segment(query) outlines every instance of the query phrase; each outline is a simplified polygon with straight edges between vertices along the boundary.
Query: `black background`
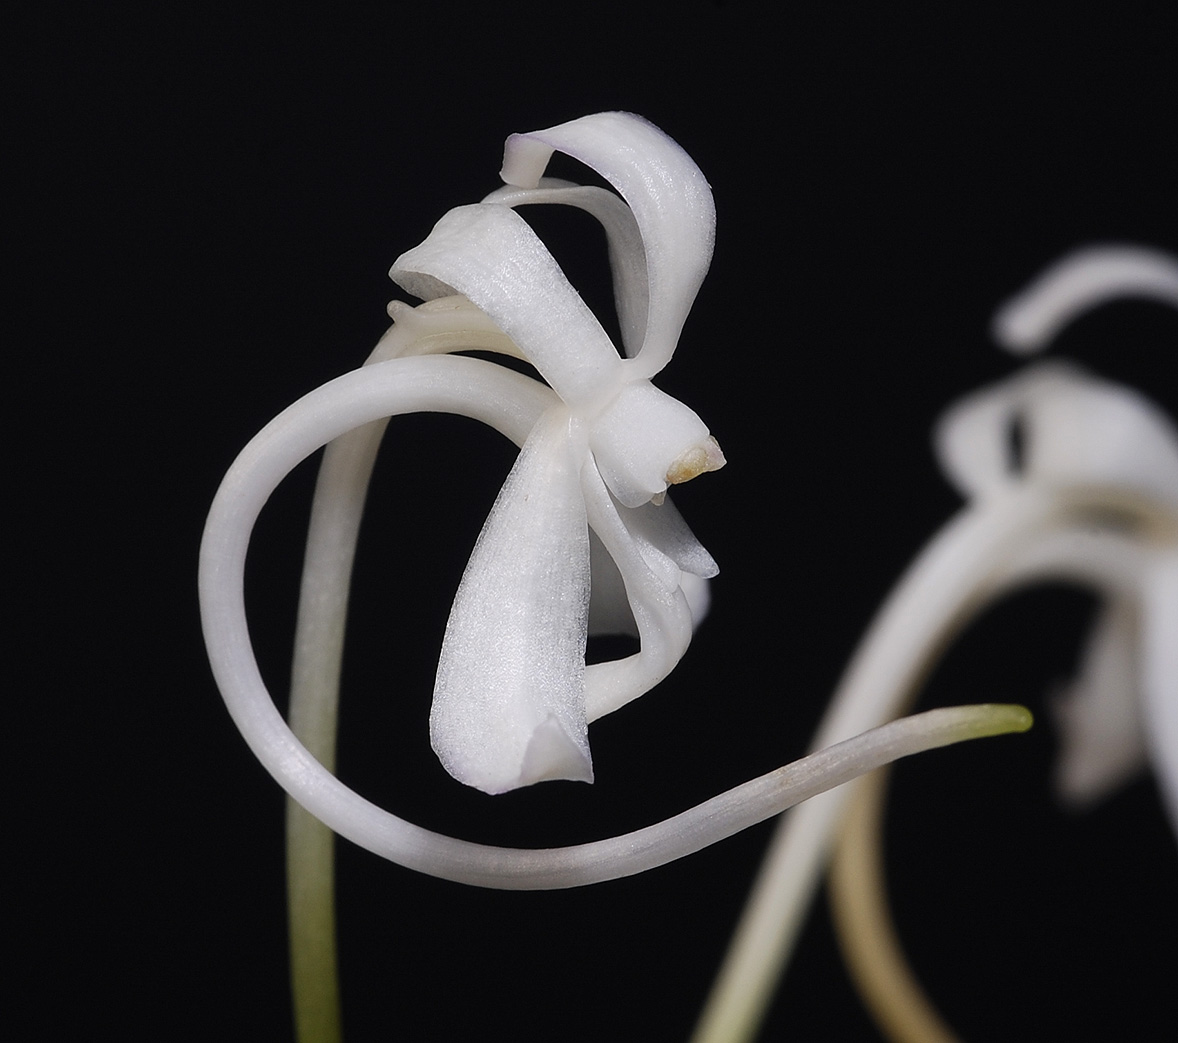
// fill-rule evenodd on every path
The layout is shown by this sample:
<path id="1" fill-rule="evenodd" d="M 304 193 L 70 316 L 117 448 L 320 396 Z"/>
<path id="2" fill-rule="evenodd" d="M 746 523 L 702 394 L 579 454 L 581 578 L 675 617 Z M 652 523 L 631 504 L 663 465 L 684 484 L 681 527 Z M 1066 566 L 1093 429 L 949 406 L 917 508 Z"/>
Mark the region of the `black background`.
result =
<path id="1" fill-rule="evenodd" d="M 457 576 L 513 454 L 497 436 L 454 418 L 407 418 L 389 432 L 361 549 L 343 708 L 341 775 L 361 791 L 421 825 L 496 844 L 554 845 L 596 838 L 655 821 L 800 754 L 859 635 L 904 565 L 960 506 L 929 454 L 929 425 L 948 402 L 1017 368 L 986 336 L 992 309 L 1062 251 L 1090 241 L 1127 240 L 1178 250 L 1178 75 L 1166 6 L 1004 15 L 985 5 L 866 14 L 828 7 L 683 2 L 672 6 L 501 7 L 477 13 L 393 4 L 377 15 L 134 15 L 116 5 L 50 6 L 16 30 L 10 365 L 15 364 L 9 512 L 19 526 L 10 550 L 14 859 L 17 962 L 53 999 L 31 1008 L 41 1037 L 109 1027 L 121 1038 L 288 1039 L 280 793 L 231 727 L 204 663 L 195 598 L 196 551 L 206 507 L 235 453 L 264 422 L 298 396 L 359 363 L 386 325 L 387 267 L 449 209 L 495 188 L 503 137 L 611 107 L 641 112 L 679 140 L 711 180 L 720 220 L 714 264 L 662 386 L 705 417 L 731 462 L 676 494 L 683 513 L 721 564 L 712 614 L 672 679 L 593 730 L 596 785 L 558 784 L 494 800 L 459 788 L 434 761 L 424 732 L 435 654 Z M 917 971 L 965 1039 L 1154 1038 L 1171 1016 L 1178 933 L 1178 857 L 1150 778 L 1081 816 L 1061 813 L 1049 792 L 1054 743 L 1045 694 L 1071 671 L 1094 603 L 1083 591 L 1030 591 L 988 613 L 948 655 L 921 704 L 1022 700 L 1040 715 L 1032 734 L 931 754 L 899 769 L 889 817 L 892 896 Z M 632 880 L 553 895 L 482 892 L 421 877 L 340 845 L 341 950 L 348 1039 L 686 1039 L 768 835 L 765 825 L 697 856 Z M 1177 315 L 1153 304 L 1108 305 L 1071 327 L 1053 348 L 1178 410 Z M 310 469 L 290 479 L 263 518 L 248 581 L 259 659 L 276 692 L 284 688 Z M 822 904 L 817 904 L 763 1038 L 877 1039 L 844 976 Z M 558 254 L 595 304 L 597 256 Z"/>

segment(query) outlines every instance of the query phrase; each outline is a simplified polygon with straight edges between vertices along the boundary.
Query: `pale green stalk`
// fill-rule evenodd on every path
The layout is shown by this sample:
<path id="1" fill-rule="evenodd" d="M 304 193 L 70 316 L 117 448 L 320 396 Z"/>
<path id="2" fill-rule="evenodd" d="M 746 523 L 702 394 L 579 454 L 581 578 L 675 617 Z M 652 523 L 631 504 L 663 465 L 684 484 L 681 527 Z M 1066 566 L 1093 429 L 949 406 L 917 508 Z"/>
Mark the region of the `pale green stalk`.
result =
<path id="1" fill-rule="evenodd" d="M 317 482 L 307 542 L 293 658 L 289 722 L 293 733 L 329 772 L 335 769 L 340 675 L 351 570 L 369 480 L 386 422 L 382 419 L 350 433 L 327 446 Z M 287 800 L 287 875 L 292 981 L 296 1036 L 299 1043 L 339 1043 L 341 1032 L 334 907 L 333 833 L 292 799 Z"/>
<path id="2" fill-rule="evenodd" d="M 326 446 L 315 489 L 305 553 L 296 626 L 288 719 L 292 733 L 328 771 L 335 771 L 340 678 L 352 567 L 369 484 L 388 418 L 382 418 L 347 433 Z M 296 1036 L 299 1043 L 337 1043 L 342 1038 L 334 907 L 334 833 L 289 797 L 287 804 L 287 877 L 292 986 Z M 411 321 L 390 330 L 365 361 L 365 366 L 405 355 L 442 353 L 462 347 L 502 348 L 501 338 L 459 326 L 423 331 Z"/>

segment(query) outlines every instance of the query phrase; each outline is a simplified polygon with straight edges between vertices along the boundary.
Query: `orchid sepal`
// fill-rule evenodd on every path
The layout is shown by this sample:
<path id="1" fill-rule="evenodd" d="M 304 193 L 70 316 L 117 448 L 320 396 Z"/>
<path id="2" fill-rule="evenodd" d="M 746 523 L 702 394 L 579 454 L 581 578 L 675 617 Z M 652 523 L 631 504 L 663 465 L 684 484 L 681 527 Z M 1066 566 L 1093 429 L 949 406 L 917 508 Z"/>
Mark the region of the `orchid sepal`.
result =
<path id="1" fill-rule="evenodd" d="M 573 405 L 598 398 L 618 385 L 621 360 L 594 316 L 569 283 L 553 257 L 525 221 L 509 207 L 484 203 L 455 208 L 442 217 L 423 243 L 398 257 L 389 276 L 409 293 L 427 300 L 460 292 L 473 302 L 510 338 L 566 403 Z"/>
<path id="2" fill-rule="evenodd" d="M 541 418 L 527 440 L 484 525 L 459 586 L 443 640 L 430 717 L 431 744 L 446 770 L 458 780 L 491 794 L 549 779 L 593 780 L 585 716 L 585 653 L 590 573 L 588 527 L 579 488 L 579 465 L 567 411 L 558 407 Z"/>
<path id="3" fill-rule="evenodd" d="M 538 183 L 553 151 L 560 151 L 585 164 L 610 182 L 632 209 L 644 244 L 650 305 L 642 347 L 633 355 L 641 361 L 641 375 L 649 378 L 661 370 L 671 358 L 685 320 L 710 263 L 715 237 L 715 209 L 711 189 L 699 168 L 678 143 L 648 121 L 625 112 L 607 112 L 587 116 L 543 131 L 512 135 L 507 142 L 501 175 L 506 183 L 530 188 Z"/>

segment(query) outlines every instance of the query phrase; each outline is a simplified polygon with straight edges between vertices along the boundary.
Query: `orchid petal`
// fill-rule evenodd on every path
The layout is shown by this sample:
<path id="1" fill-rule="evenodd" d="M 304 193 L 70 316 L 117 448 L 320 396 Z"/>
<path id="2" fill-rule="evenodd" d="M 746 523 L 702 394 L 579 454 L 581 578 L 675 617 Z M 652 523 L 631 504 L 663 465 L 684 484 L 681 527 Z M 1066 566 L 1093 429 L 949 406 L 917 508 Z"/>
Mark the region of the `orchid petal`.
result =
<path id="1" fill-rule="evenodd" d="M 1144 634 L 1143 690 L 1147 740 L 1153 765 L 1172 827 L 1178 835 L 1178 554 L 1172 552 L 1159 561 L 1146 579 L 1143 595 Z"/>
<path id="2" fill-rule="evenodd" d="M 1056 765 L 1056 787 L 1062 798 L 1080 805 L 1104 796 L 1141 771 L 1146 765 L 1146 749 L 1140 714 L 1139 642 L 1140 614 L 1136 599 L 1116 595 L 1108 600 L 1097 620 L 1088 641 L 1078 678 L 1055 699 L 1053 708 L 1061 734 L 1061 748 Z"/>
<path id="3" fill-rule="evenodd" d="M 685 320 L 710 263 L 714 241 L 715 211 L 710 187 L 696 164 L 676 142 L 643 118 L 624 112 L 607 112 L 588 116 L 538 132 L 512 135 L 506 143 L 502 176 L 506 183 L 523 187 L 536 186 L 554 150 L 560 151 L 585 164 L 608 180 L 632 208 L 644 243 L 650 305 L 645 337 L 636 358 L 642 365 L 635 371 L 648 378 L 662 369 L 671 358 Z"/>
<path id="4" fill-rule="evenodd" d="M 483 350 L 523 358 L 522 351 L 494 323 L 491 319 L 467 298 L 457 295 L 435 298 L 415 307 L 396 299 L 389 303 L 387 310 L 394 323 L 380 340 L 365 364 L 411 355 L 443 354 L 460 351 Z"/>
<path id="5" fill-rule="evenodd" d="M 1002 306 L 993 320 L 993 336 L 1003 347 L 1015 354 L 1031 354 L 1042 350 L 1062 328 L 1083 312 L 1114 299 L 1131 295 L 1152 298 L 1178 306 L 1178 259 L 1160 251 L 1134 246 L 1109 245 L 1078 250 L 1051 266 L 1018 295 Z"/>
<path id="6" fill-rule="evenodd" d="M 630 609 L 624 582 L 617 566 L 594 531 L 590 529 L 591 598 L 589 607 L 588 628 L 589 636 L 620 635 L 638 637 L 638 630 Z"/>
<path id="7" fill-rule="evenodd" d="M 632 509 L 615 504 L 619 517 L 634 539 L 652 549 L 665 561 L 679 567 L 678 581 L 691 611 L 693 627 L 699 627 L 710 606 L 709 579 L 719 573 L 718 567 L 710 554 L 699 542 L 668 497 L 661 505 L 648 504 Z M 630 607 L 621 573 L 595 533 L 590 529 L 592 587 L 589 622 L 589 634 L 619 634 L 638 637 L 638 630 Z"/>
<path id="8" fill-rule="evenodd" d="M 582 469 L 582 486 L 589 523 L 612 558 L 622 578 L 640 642 L 640 652 L 624 659 L 590 665 L 586 672 L 586 712 L 589 723 L 649 691 L 675 667 L 690 642 L 693 626 L 692 610 L 681 587 L 681 572 L 673 560 L 654 545 L 635 538 L 621 517 L 618 508 L 592 461 Z"/>
<path id="9" fill-rule="evenodd" d="M 1178 507 L 1178 433 L 1165 415 L 1147 399 L 1128 388 L 1089 377 L 1076 368 L 1054 363 L 1036 366 L 1003 383 L 970 396 L 951 407 L 937 424 L 934 438 L 941 465 L 965 496 L 986 496 L 999 487 L 1017 481 L 1035 482 L 1054 489 L 1070 485 L 1107 487 Z M 1023 441 L 1020 461 L 1012 459 L 1010 437 L 1013 425 L 1019 424 Z"/>
<path id="10" fill-rule="evenodd" d="M 430 720 L 431 743 L 443 765 L 456 779 L 491 794 L 549 779 L 593 780 L 585 714 L 584 656 L 589 595 L 589 541 L 575 454 L 570 443 L 568 412 L 557 408 L 542 418 L 524 446 L 485 523 L 460 584 L 448 622 L 439 663 Z"/>
<path id="11" fill-rule="evenodd" d="M 605 189 L 595 186 L 583 186 L 553 178 L 541 178 L 537 188 L 505 186 L 486 196 L 483 202 L 513 207 L 535 204 L 562 204 L 576 207 L 590 214 L 601 224 L 606 236 L 614 296 L 625 354 L 632 358 L 641 347 L 646 327 L 649 301 L 645 251 L 634 213 L 621 198 Z"/>
<path id="12" fill-rule="evenodd" d="M 619 514 L 628 529 L 636 538 L 656 547 L 682 570 L 699 578 L 710 579 L 718 574 L 719 568 L 711 554 L 703 547 L 668 497 L 661 505 L 646 504 L 636 508 L 619 508 Z"/>
<path id="13" fill-rule="evenodd" d="M 711 601 L 711 593 L 708 579 L 685 571 L 681 578 L 681 589 L 684 595 L 691 613 L 693 629 L 698 627 L 710 611 Z"/>
<path id="14" fill-rule="evenodd" d="M 1026 398 L 1033 397 L 1038 386 L 1065 379 L 1066 367 L 1055 365 L 1037 367 L 1012 379 L 967 395 L 950 406 L 936 422 L 933 434 L 934 448 L 942 470 L 965 499 L 981 498 L 1018 481 L 1020 462 L 1013 459 L 1011 439 L 1016 423 L 1021 424 L 1021 435 L 1027 435 L 1023 414 Z"/>
<path id="15" fill-rule="evenodd" d="M 589 401 L 617 387 L 622 360 L 588 307 L 568 282 L 552 255 L 522 218 L 508 207 L 491 204 L 475 204 L 451 210 L 439 221 L 423 243 L 399 257 L 389 275 L 408 292 L 427 300 L 459 292 L 469 298 L 516 344 L 563 400 L 571 405 Z"/>

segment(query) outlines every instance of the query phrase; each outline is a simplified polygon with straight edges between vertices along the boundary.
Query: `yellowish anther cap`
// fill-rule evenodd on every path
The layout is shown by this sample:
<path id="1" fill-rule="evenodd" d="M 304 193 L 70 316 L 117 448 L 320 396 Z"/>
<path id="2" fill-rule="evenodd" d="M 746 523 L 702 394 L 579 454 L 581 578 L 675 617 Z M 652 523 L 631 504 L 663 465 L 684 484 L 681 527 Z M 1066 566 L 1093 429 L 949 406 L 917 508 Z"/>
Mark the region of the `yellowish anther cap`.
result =
<path id="1" fill-rule="evenodd" d="M 703 473 L 718 470 L 725 465 L 726 459 L 715 437 L 710 436 L 702 444 L 692 447 L 684 452 L 672 462 L 666 473 L 665 479 L 668 484 L 681 484 Z"/>

